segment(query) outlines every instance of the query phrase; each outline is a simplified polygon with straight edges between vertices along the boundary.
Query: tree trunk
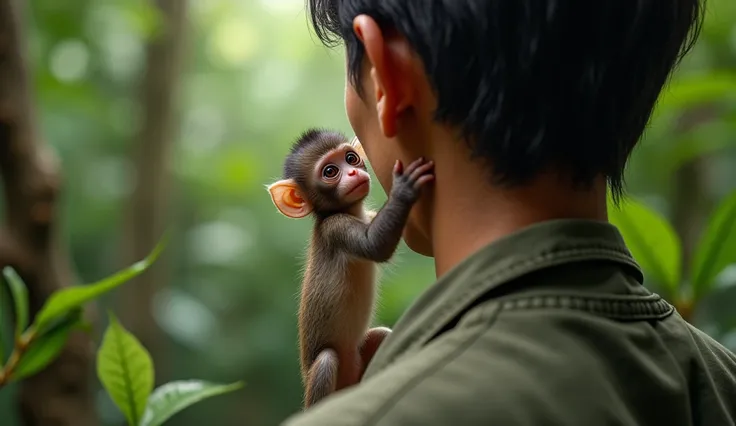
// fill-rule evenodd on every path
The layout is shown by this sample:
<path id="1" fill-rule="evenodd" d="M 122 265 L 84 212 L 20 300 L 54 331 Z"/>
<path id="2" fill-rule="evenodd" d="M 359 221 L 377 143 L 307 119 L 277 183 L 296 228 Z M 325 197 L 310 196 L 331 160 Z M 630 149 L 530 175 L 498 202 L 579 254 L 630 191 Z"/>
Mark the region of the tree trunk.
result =
<path id="1" fill-rule="evenodd" d="M 37 128 L 23 44 L 25 38 L 22 26 L 23 21 L 18 0 L 0 0 L 0 175 L 3 181 L 6 210 L 6 222 L 0 233 L 0 267 L 12 265 L 28 285 L 31 315 L 35 315 L 52 292 L 72 284 L 75 278 L 66 248 L 60 240 L 58 225 L 58 200 L 62 184 L 59 164 L 55 155 L 43 142 Z M 97 424 L 92 396 L 93 392 L 91 377 L 94 353 L 89 337 L 76 331 L 68 341 L 59 358 L 39 373 L 21 382 L 18 398 L 21 422 L 28 426 L 92 426 Z"/>
<path id="2" fill-rule="evenodd" d="M 170 161 L 177 123 L 175 106 L 177 99 L 187 22 L 187 2 L 179 0 L 156 0 L 164 23 L 162 29 L 147 47 L 147 63 L 141 86 L 141 100 L 143 123 L 138 137 L 134 161 L 136 176 L 123 242 L 124 261 L 128 264 L 146 256 L 159 240 L 167 226 L 170 186 Z M 162 256 L 144 276 L 136 278 L 137 283 L 131 283 L 121 290 L 124 294 L 121 315 L 127 326 L 150 352 L 156 363 L 157 379 L 166 376 L 162 359 L 166 347 L 163 334 L 154 319 L 152 302 L 154 296 L 168 280 L 166 257 Z"/>

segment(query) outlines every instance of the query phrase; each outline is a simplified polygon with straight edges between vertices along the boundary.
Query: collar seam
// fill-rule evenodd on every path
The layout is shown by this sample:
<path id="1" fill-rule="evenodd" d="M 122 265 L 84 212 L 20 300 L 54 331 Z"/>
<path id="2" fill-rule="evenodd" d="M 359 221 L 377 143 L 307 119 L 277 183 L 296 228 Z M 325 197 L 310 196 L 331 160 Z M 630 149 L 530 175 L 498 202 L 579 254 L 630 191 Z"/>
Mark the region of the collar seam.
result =
<path id="1" fill-rule="evenodd" d="M 450 301 L 434 316 L 435 320 L 420 334 L 409 342 L 410 347 L 418 342 L 424 342 L 429 338 L 433 336 L 446 324 L 454 318 L 458 311 L 478 298 L 492 286 L 500 285 L 540 269 L 578 261 L 599 260 L 610 260 L 619 261 L 633 267 L 640 272 L 639 266 L 629 254 L 617 247 L 602 245 L 595 247 L 588 243 L 562 249 L 556 249 L 540 253 L 530 258 L 520 260 L 504 268 L 492 277 L 479 280 L 475 284 L 471 284 L 467 290 Z"/>
<path id="2" fill-rule="evenodd" d="M 660 320 L 668 317 L 675 312 L 674 307 L 655 293 L 647 296 L 624 296 L 610 297 L 594 295 L 569 294 L 537 294 L 496 301 L 501 307 L 502 311 L 538 310 L 548 309 L 578 311 L 613 319 L 637 321 L 651 319 Z"/>

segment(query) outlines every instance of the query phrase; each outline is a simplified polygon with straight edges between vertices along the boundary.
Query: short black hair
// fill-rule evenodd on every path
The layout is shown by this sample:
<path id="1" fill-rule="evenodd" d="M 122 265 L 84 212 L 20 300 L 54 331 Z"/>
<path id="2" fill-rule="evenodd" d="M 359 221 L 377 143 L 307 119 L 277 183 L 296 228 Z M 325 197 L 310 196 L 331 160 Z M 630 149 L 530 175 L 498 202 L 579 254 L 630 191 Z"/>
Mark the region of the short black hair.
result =
<path id="1" fill-rule="evenodd" d="M 361 14 L 368 14 L 385 30 L 396 30 L 406 38 L 421 59 L 438 100 L 435 120 L 457 127 L 470 146 L 474 157 L 487 160 L 492 166 L 494 182 L 501 184 L 521 184 L 534 178 L 547 167 L 560 167 L 570 173 L 574 183 L 589 184 L 598 176 L 604 175 L 615 198 L 623 194 L 624 170 L 628 158 L 644 131 L 658 97 L 672 70 L 694 43 L 701 28 L 704 5 L 697 0 L 305 0 L 316 35 L 327 47 L 345 43 L 348 60 L 348 76 L 357 93 L 362 95 L 359 79 L 365 50 L 352 29 L 353 18 Z"/>

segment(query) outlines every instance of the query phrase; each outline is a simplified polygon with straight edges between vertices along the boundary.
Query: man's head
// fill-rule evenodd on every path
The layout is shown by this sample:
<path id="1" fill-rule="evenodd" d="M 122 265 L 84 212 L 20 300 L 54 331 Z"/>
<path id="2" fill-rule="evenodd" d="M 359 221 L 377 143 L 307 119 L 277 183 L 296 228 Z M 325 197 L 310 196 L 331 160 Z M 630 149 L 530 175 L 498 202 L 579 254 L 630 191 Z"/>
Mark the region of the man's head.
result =
<path id="1" fill-rule="evenodd" d="M 345 42 L 347 59 L 346 109 L 350 121 L 383 187 L 389 186 L 391 166 L 397 157 L 408 161 L 410 155 L 434 155 L 439 180 L 441 152 L 457 151 L 483 165 L 490 184 L 511 187 L 524 185 L 551 171 L 567 178 L 570 186 L 586 187 L 603 178 L 616 196 L 622 192 L 625 163 L 644 130 L 656 101 L 673 67 L 695 39 L 703 10 L 698 0 L 608 0 L 586 1 L 521 0 L 308 0 L 309 11 L 318 36 L 327 44 Z M 421 205 L 409 223 L 418 240 L 426 232 Z M 445 133 L 455 145 L 451 147 L 434 146 L 437 132 Z"/>

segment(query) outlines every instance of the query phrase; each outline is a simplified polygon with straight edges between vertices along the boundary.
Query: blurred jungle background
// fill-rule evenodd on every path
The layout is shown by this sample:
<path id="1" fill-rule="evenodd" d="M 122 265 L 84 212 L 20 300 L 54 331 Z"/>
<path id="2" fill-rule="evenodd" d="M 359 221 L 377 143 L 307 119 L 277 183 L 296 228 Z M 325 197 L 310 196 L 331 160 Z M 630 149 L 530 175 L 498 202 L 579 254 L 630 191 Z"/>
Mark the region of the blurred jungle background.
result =
<path id="1" fill-rule="evenodd" d="M 289 220 L 277 214 L 263 186 L 280 175 L 281 162 L 293 138 L 308 125 L 330 126 L 351 133 L 343 108 L 343 51 L 324 49 L 309 30 L 302 0 L 27 0 L 0 0 L 0 4 L 15 1 L 23 13 L 17 23 L 22 26 L 21 51 L 28 68 L 36 134 L 19 136 L 56 151 L 60 176 L 49 178 L 59 195 L 51 201 L 55 230 L 46 249 L 31 250 L 37 285 L 92 282 L 145 256 L 168 226 L 174 237 L 160 261 L 150 270 L 97 304 L 98 319 L 110 308 L 150 351 L 156 364 L 156 383 L 191 377 L 221 382 L 246 381 L 245 389 L 191 407 L 167 423 L 175 426 L 225 425 L 273 425 L 299 409 L 301 396 L 295 329 L 300 265 L 310 222 Z M 670 219 L 682 238 L 687 258 L 713 208 L 736 184 L 736 1 L 709 0 L 705 28 L 696 46 L 679 69 L 661 101 L 644 141 L 635 153 L 627 173 L 629 192 Z M 384 272 L 379 322 L 391 326 L 418 293 L 434 281 L 431 260 L 412 253 L 402 245 L 393 265 Z M 0 147 L 6 191 L 1 205 L 7 224 L 25 224 L 30 219 L 14 216 L 15 206 L 29 201 L 38 170 L 54 164 L 7 147 Z M 44 376 L 31 383 L 33 396 L 16 384 L 0 391 L 0 426 L 21 426 L 19 411 L 53 409 L 74 410 L 80 407 L 68 398 L 72 390 L 43 388 Z M 692 321 L 736 351 L 736 287 L 727 273 L 722 285 L 704 300 Z M 1 69 L 17 59 L 7 49 L 12 39 L 0 37 L 0 115 L 12 112 L 17 105 L 9 104 L 20 77 Z M 123 425 L 123 417 L 94 380 L 92 408 L 101 425 Z M 386 200 L 380 189 L 370 196 L 376 205 Z M 77 425 L 95 424 L 83 412 Z M 55 373 L 68 375 L 72 365 Z"/>

